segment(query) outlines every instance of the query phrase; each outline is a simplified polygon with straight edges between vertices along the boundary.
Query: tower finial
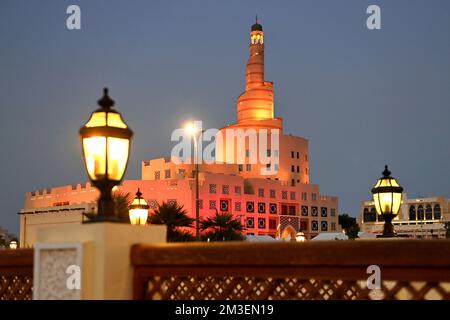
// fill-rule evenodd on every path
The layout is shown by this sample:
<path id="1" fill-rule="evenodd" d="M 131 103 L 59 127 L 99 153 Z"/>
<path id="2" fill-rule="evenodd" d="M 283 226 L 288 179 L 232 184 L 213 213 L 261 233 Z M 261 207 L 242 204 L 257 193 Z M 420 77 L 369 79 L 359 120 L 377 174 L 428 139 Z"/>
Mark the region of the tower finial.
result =
<path id="1" fill-rule="evenodd" d="M 258 24 L 258 17 L 256 13 L 255 19 L 255 23 Z"/>

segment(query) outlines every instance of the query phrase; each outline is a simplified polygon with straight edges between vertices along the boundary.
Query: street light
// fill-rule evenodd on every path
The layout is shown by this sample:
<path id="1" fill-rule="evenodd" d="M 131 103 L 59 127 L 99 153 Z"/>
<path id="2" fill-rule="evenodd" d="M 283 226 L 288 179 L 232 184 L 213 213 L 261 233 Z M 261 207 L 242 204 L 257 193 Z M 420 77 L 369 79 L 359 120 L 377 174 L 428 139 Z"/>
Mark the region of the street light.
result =
<path id="1" fill-rule="evenodd" d="M 124 175 L 127 165 L 129 157 L 130 142 L 133 133 L 123 121 L 120 113 L 112 109 L 114 102 L 108 95 L 108 89 L 105 87 L 103 96 L 98 102 L 100 108 L 93 112 L 87 123 L 80 129 L 79 133 L 81 138 L 83 155 L 86 170 L 91 182 L 101 193 L 98 203 L 98 214 L 88 222 L 99 222 L 104 221 L 115 222 L 119 222 L 111 194 L 112 188 L 120 183 Z"/>
<path id="2" fill-rule="evenodd" d="M 200 239 L 200 225 L 199 202 L 199 172 L 198 149 L 198 139 L 203 132 L 196 127 L 195 122 L 188 122 L 185 126 L 186 132 L 193 138 L 194 142 L 194 151 L 195 173 L 195 210 L 196 217 L 195 215 L 196 225 L 196 240 L 199 241 Z"/>
<path id="3" fill-rule="evenodd" d="M 397 236 L 392 223 L 393 218 L 397 215 L 401 205 L 403 189 L 393 177 L 392 177 L 387 165 L 382 173 L 384 175 L 380 178 L 372 189 L 373 198 L 376 210 L 379 216 L 383 216 L 384 220 L 383 234 L 379 237 L 388 238 Z"/>
<path id="4" fill-rule="evenodd" d="M 146 225 L 147 222 L 149 206 L 148 205 L 144 198 L 143 198 L 139 188 L 138 189 L 136 195 L 131 205 L 130 206 L 129 215 L 130 221 L 132 225 Z"/>
<path id="5" fill-rule="evenodd" d="M 10 247 L 10 249 L 17 249 L 18 245 L 17 241 L 13 240 L 12 240 L 9 245 Z"/>
<path id="6" fill-rule="evenodd" d="M 306 238 L 303 232 L 298 232 L 296 235 L 296 241 L 299 242 L 305 242 L 306 240 Z"/>

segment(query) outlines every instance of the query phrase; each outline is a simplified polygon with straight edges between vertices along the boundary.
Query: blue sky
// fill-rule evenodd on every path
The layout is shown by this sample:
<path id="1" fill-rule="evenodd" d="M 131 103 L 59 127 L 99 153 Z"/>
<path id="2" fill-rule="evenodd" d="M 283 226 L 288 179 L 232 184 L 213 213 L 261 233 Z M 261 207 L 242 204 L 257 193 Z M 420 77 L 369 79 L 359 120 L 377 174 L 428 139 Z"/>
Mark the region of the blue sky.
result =
<path id="1" fill-rule="evenodd" d="M 319 183 L 322 194 L 339 196 L 341 212 L 358 215 L 361 200 L 370 198 L 370 189 L 386 163 L 410 196 L 450 195 L 450 125 L 450 2 L 445 0 L 379 1 L 349 0 L 325 1 L 43 1 L 3 0 L 0 4 L 0 61 L 1 199 L 0 224 L 18 234 L 19 224 L 17 213 L 22 207 L 25 191 L 86 181 L 77 132 L 94 108 L 103 87 L 108 86 L 119 110 L 136 133 L 126 179 L 137 179 L 140 175 L 140 160 L 169 155 L 171 148 L 170 133 L 187 119 L 201 118 L 207 127 L 219 127 L 235 121 L 235 100 L 244 88 L 245 66 L 248 53 L 248 31 L 257 13 L 264 28 L 266 49 L 266 79 L 275 82 L 275 113 L 283 118 L 286 132 L 310 139 L 310 163 L 311 183 Z M 82 29 L 78 32 L 65 29 L 66 9 L 71 3 L 81 6 Z M 371 31 L 366 28 L 366 9 L 370 3 L 380 5 L 382 14 L 382 30 Z"/>

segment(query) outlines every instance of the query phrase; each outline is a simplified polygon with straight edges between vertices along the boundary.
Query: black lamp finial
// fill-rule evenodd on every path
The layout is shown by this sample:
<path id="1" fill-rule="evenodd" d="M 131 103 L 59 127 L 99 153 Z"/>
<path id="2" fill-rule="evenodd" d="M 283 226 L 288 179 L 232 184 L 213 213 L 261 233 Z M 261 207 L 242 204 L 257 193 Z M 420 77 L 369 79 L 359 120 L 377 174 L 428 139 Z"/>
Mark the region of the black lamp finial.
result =
<path id="1" fill-rule="evenodd" d="M 111 99 L 108 94 L 109 90 L 105 87 L 103 90 L 103 97 L 99 100 L 98 101 L 98 105 L 105 109 L 110 109 L 115 104 L 114 100 Z"/>

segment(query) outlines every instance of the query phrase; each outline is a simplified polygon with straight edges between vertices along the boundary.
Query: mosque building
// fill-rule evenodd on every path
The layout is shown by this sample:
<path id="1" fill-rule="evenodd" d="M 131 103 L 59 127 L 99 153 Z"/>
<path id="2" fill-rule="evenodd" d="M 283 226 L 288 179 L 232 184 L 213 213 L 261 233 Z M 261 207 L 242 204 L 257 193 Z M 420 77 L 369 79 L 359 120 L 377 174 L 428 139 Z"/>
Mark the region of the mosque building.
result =
<path id="1" fill-rule="evenodd" d="M 283 133 L 283 119 L 275 117 L 273 82 L 266 81 L 264 75 L 264 51 L 265 41 L 262 25 L 257 22 L 251 26 L 248 62 L 246 66 L 246 83 L 244 92 L 237 98 L 237 123 L 221 128 L 222 142 L 216 149 L 216 161 L 212 164 L 202 163 L 198 165 L 200 218 L 204 219 L 219 213 L 231 213 L 243 223 L 246 235 L 267 235 L 278 238 L 294 239 L 299 232 L 303 232 L 306 238 L 310 239 L 322 232 L 333 232 L 340 231 L 338 223 L 338 197 L 320 195 L 318 184 L 310 184 L 309 171 L 310 165 L 307 139 Z M 89 182 L 38 190 L 26 193 L 24 207 L 20 213 L 20 242 L 22 246 L 32 246 L 35 241 L 37 228 L 45 225 L 79 223 L 86 219 L 82 213 L 95 211 L 99 193 Z M 163 202 L 176 203 L 184 206 L 190 216 L 195 217 L 196 199 L 195 163 L 178 163 L 167 157 L 142 161 L 142 174 L 140 180 L 125 180 L 118 188 L 122 191 L 134 195 L 139 188 L 150 207 L 150 212 Z M 274 161 L 253 163 L 250 159 L 257 150 L 253 150 L 249 139 L 245 139 L 245 154 L 243 159 L 237 159 L 238 149 L 234 136 L 230 139 L 227 132 L 238 129 L 251 130 L 258 133 L 268 132 L 267 156 Z M 276 146 L 272 145 L 273 132 L 277 133 Z M 233 157 L 228 158 L 230 145 L 235 152 Z M 260 135 L 257 135 L 257 144 L 261 150 Z"/>

